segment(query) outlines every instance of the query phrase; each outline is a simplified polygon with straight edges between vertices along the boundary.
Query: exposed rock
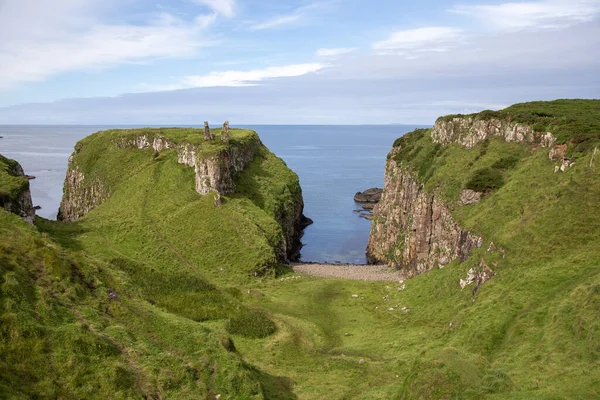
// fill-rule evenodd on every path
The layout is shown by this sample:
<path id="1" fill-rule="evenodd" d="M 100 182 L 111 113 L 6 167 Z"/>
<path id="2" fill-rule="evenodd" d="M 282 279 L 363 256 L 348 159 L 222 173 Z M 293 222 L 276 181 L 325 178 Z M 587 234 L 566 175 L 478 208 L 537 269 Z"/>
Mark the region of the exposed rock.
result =
<path id="1" fill-rule="evenodd" d="M 495 274 L 494 272 L 482 258 L 482 260 L 477 268 L 471 268 L 468 272 L 466 279 L 461 279 L 459 283 L 462 289 L 471 284 L 475 283 L 472 294 L 475 296 L 480 288 L 483 284 L 491 279 Z"/>
<path id="2" fill-rule="evenodd" d="M 35 210 L 32 202 L 30 189 L 28 181 L 24 181 L 22 187 L 18 192 L 12 193 L 0 194 L 0 207 L 23 218 L 27 223 L 32 224 L 35 222 Z M 16 161 L 5 158 L 0 155 L 0 159 L 8 165 L 7 174 L 16 177 L 21 177 L 26 180 L 26 176 L 20 164 Z"/>
<path id="3" fill-rule="evenodd" d="M 365 210 L 371 211 L 372 210 L 375 208 L 375 204 L 373 203 L 364 203 L 363 205 L 362 203 L 362 208 Z"/>
<path id="4" fill-rule="evenodd" d="M 63 195 L 57 217 L 58 220 L 67 221 L 73 221 L 83 216 L 110 197 L 111 193 L 99 178 L 91 178 L 86 179 L 85 175 L 80 171 L 75 159 L 75 154 L 72 154 L 69 158 L 67 171 L 63 188 Z"/>
<path id="5" fill-rule="evenodd" d="M 374 219 L 374 215 L 371 213 L 362 213 L 358 216 L 360 217 L 368 220 L 372 220 Z"/>
<path id="6" fill-rule="evenodd" d="M 567 150 L 567 146 L 566 144 L 563 144 L 559 145 L 555 145 L 551 150 L 549 153 L 549 159 L 554 161 L 561 162 L 565 159 L 566 154 Z"/>
<path id="7" fill-rule="evenodd" d="M 434 142 L 444 145 L 453 143 L 457 143 L 467 148 L 471 148 L 491 137 L 498 137 L 508 142 L 519 142 L 538 143 L 543 147 L 550 147 L 557 141 L 552 133 L 548 132 L 542 133 L 534 131 L 530 126 L 507 120 L 497 119 L 477 119 L 473 117 L 456 117 L 451 119 L 440 118 L 435 124 L 431 132 L 431 136 Z"/>
<path id="8" fill-rule="evenodd" d="M 209 124 L 206 120 L 204 123 L 204 136 L 205 140 L 214 140 L 214 137 L 210 131 Z"/>
<path id="9" fill-rule="evenodd" d="M 354 201 L 361 203 L 376 203 L 380 201 L 383 189 L 377 188 L 372 188 L 362 192 L 357 192 L 354 197 Z"/>
<path id="10" fill-rule="evenodd" d="M 482 247 L 483 239 L 462 229 L 454 220 L 445 203 L 435 191 L 427 192 L 422 184 L 408 171 L 403 168 L 396 162 L 392 153 L 386 167 L 385 184 L 381 201 L 377 206 L 374 213 L 376 217 L 372 225 L 367 250 L 368 261 L 372 264 L 385 263 L 403 270 L 409 276 L 417 275 L 438 267 L 442 267 L 455 259 L 466 260 L 472 248 Z"/>
<path id="11" fill-rule="evenodd" d="M 481 192 L 477 192 L 469 189 L 466 189 L 461 192 L 460 196 L 460 200 L 462 205 L 467 205 L 479 203 L 481 199 L 482 194 Z"/>
<path id="12" fill-rule="evenodd" d="M 229 121 L 225 121 L 225 122 L 222 129 L 221 134 L 222 139 L 225 143 L 229 143 L 230 139 L 229 126 Z"/>

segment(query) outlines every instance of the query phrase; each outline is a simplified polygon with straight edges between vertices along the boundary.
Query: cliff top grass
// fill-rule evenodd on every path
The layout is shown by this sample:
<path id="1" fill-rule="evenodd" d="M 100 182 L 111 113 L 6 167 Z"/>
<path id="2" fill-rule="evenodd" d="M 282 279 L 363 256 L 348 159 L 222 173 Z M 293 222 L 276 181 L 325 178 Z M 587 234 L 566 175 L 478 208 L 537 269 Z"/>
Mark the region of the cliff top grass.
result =
<path id="1" fill-rule="evenodd" d="M 568 143 L 574 146 L 577 152 L 585 152 L 600 142 L 600 100 L 568 99 L 561 99 L 553 101 L 540 101 L 516 104 L 499 111 L 486 110 L 479 113 L 464 115 L 460 114 L 444 116 L 439 119 L 447 121 L 459 117 L 470 117 L 481 120 L 498 119 L 508 120 L 530 125 L 535 130 L 541 132 L 552 132 L 557 138 L 559 143 Z"/>
<path id="2" fill-rule="evenodd" d="M 0 196 L 4 196 L 12 198 L 16 198 L 21 192 L 29 187 L 29 183 L 27 179 L 22 176 L 17 176 L 16 171 L 18 164 L 17 162 L 0 155 Z"/>

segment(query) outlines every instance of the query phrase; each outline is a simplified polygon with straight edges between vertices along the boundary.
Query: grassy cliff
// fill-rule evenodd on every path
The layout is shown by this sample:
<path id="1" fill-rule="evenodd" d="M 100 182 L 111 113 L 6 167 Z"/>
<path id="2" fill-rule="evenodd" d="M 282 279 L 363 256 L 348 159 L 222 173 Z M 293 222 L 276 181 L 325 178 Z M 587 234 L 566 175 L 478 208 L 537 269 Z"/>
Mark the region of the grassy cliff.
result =
<path id="1" fill-rule="evenodd" d="M 1 221 L 0 275 L 2 308 L 0 393 L 16 397 L 139 398 L 212 398 L 219 394 L 226 398 L 264 398 L 263 382 L 271 377 L 241 360 L 230 334 L 253 338 L 271 335 L 277 328 L 267 314 L 243 303 L 240 284 L 259 276 L 275 274 L 285 233 L 278 220 L 282 214 L 301 214 L 302 198 L 297 176 L 261 144 L 257 134 L 251 131 L 232 130 L 230 143 L 204 141 L 199 130 L 111 131 L 95 134 L 78 143 L 72 159 L 84 178 L 75 190 L 85 190 L 87 181 L 105 186 L 108 195 L 73 223 L 37 219 L 37 230 L 23 225 L 16 216 L 2 210 Z M 196 144 L 198 158 L 235 153 L 237 147 L 252 146 L 244 170 L 234 175 L 235 191 L 215 202 L 216 192 L 201 196 L 194 188 L 194 168 L 178 163 L 177 149 L 167 148 L 160 151 L 119 146 L 120 140 L 157 134 L 173 143 Z"/>

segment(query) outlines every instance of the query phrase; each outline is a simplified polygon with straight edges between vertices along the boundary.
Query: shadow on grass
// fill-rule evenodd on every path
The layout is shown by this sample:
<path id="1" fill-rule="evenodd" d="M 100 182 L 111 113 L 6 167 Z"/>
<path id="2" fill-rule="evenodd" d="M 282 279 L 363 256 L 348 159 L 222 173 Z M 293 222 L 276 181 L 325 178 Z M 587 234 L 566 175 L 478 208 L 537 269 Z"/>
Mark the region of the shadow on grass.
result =
<path id="1" fill-rule="evenodd" d="M 64 247 L 71 250 L 78 251 L 84 250 L 79 240 L 79 236 L 89 231 L 77 222 L 65 222 L 49 220 L 38 216 L 36 219 L 35 225 L 39 232 L 47 234 L 51 239 L 57 242 Z"/>
<path id="2" fill-rule="evenodd" d="M 251 365 L 245 364 L 246 368 L 251 371 L 260 382 L 263 390 L 264 394 L 266 400 L 294 400 L 299 398 L 293 391 L 294 382 L 288 377 L 271 375 Z"/>

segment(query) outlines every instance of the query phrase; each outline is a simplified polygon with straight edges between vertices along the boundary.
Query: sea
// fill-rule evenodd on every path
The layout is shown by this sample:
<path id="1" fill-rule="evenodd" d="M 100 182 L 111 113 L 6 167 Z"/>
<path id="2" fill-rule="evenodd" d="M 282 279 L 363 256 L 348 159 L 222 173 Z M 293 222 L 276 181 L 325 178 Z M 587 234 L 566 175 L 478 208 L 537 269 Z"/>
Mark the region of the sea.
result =
<path id="1" fill-rule="evenodd" d="M 298 174 L 303 192 L 305 207 L 304 214 L 315 222 L 304 231 L 301 260 L 307 262 L 318 262 L 366 264 L 365 249 L 367 244 L 371 222 L 359 216 L 360 205 L 353 201 L 354 193 L 374 187 L 382 187 L 386 157 L 395 139 L 419 127 L 404 125 L 329 126 L 287 125 L 244 125 L 245 128 L 254 129 L 268 148 L 285 161 L 288 166 Z M 95 132 L 106 129 L 131 128 L 135 126 L 0 126 L 0 154 L 16 160 L 23 166 L 25 173 L 37 177 L 31 183 L 33 204 L 41 207 L 36 214 L 49 219 L 55 219 L 61 198 L 68 160 L 77 141 Z"/>

